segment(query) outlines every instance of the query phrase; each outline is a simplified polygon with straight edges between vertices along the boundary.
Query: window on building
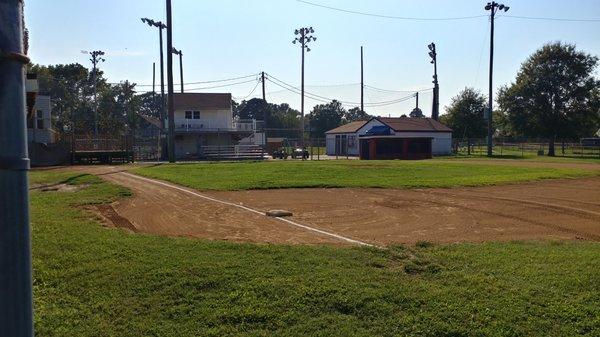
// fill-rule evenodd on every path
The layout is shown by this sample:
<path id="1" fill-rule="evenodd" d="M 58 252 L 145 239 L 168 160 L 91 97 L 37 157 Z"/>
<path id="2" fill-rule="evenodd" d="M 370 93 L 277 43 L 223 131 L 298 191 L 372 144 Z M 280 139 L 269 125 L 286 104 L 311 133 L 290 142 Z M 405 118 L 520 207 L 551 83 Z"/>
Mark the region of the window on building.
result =
<path id="1" fill-rule="evenodd" d="M 200 119 L 200 111 L 193 111 L 193 119 Z"/>
<path id="2" fill-rule="evenodd" d="M 44 127 L 43 111 L 41 110 L 37 110 L 36 115 L 36 123 L 37 129 L 43 129 Z"/>
<path id="3" fill-rule="evenodd" d="M 192 119 L 192 111 L 185 111 L 185 119 Z"/>
<path id="4" fill-rule="evenodd" d="M 357 147 L 356 136 L 352 135 L 349 135 L 348 138 L 348 148 L 353 148 Z"/>

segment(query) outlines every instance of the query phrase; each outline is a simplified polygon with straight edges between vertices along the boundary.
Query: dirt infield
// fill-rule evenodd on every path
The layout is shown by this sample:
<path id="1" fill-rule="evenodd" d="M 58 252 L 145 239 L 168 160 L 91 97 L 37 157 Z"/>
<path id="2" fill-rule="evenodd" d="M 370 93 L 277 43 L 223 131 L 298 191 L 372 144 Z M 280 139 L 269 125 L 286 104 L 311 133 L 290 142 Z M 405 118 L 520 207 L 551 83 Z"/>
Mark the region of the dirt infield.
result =
<path id="1" fill-rule="evenodd" d="M 600 241 L 600 177 L 575 180 L 559 180 L 513 185 L 472 188 L 405 190 L 381 189 L 295 189 L 230 192 L 202 192 L 203 195 L 262 211 L 273 209 L 285 209 L 293 212 L 292 221 L 337 235 L 378 245 L 407 244 L 423 241 L 442 243 L 550 239 L 585 240 Z M 105 179 L 132 189 L 134 197 L 114 203 L 111 209 L 134 226 L 136 232 L 151 233 L 172 236 L 185 236 L 218 240 L 297 244 L 345 244 L 337 238 L 290 225 L 274 219 L 239 208 L 193 196 L 181 190 L 137 178 L 109 167 L 78 168 L 99 175 Z M 114 213 L 104 218 L 115 218 Z"/>

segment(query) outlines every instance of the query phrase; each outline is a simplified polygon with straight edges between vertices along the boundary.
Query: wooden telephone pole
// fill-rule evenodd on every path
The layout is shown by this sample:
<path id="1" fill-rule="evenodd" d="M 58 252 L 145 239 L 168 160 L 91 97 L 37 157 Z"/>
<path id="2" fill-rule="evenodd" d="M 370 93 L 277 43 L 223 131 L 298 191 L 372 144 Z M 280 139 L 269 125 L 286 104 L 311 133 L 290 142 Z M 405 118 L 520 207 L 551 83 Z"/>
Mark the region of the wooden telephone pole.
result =
<path id="1" fill-rule="evenodd" d="M 168 120 L 168 159 L 170 163 L 175 163 L 174 134 L 174 100 L 173 65 L 173 53 L 171 52 L 173 48 L 172 29 L 172 0 L 166 0 L 167 30 L 167 89 L 168 93 L 167 98 Z"/>
<path id="2" fill-rule="evenodd" d="M 363 52 L 363 48 L 361 45 L 361 112 L 364 112 L 364 61 Z"/>
<path id="3" fill-rule="evenodd" d="M 504 10 L 506 13 L 509 9 L 509 7 L 495 2 L 488 2 L 484 10 L 490 11 L 490 22 L 491 26 L 490 33 L 491 34 L 490 41 L 490 53 L 489 76 L 489 94 L 488 99 L 489 99 L 486 117 L 487 117 L 487 156 L 490 157 L 493 155 L 493 85 L 493 71 L 494 49 L 494 27 L 495 15 L 498 10 Z"/>
<path id="4" fill-rule="evenodd" d="M 265 82 L 265 73 L 263 70 L 261 73 L 262 92 L 262 98 L 266 103 L 266 99 Z"/>

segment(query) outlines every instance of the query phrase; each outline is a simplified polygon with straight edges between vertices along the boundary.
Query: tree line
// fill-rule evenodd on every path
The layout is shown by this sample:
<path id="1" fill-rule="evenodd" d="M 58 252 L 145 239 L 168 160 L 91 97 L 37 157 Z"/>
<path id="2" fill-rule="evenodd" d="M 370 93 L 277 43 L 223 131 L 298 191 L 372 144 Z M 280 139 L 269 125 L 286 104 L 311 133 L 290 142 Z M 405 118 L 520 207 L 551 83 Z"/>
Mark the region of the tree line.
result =
<path id="1" fill-rule="evenodd" d="M 574 45 L 556 42 L 547 44 L 532 54 L 521 66 L 514 81 L 500 88 L 496 99 L 497 107 L 492 114 L 495 136 L 522 140 L 533 139 L 543 139 L 549 142 L 549 155 L 554 156 L 554 145 L 556 141 L 577 141 L 581 138 L 594 136 L 600 130 L 600 81 L 594 76 L 598 63 L 598 57 L 577 50 Z M 472 88 L 466 88 L 452 99 L 450 104 L 446 109 L 446 114 L 441 117 L 441 121 L 453 129 L 455 139 L 485 138 L 487 134 L 487 122 L 485 118 L 485 112 L 487 108 L 487 97 Z"/>
<path id="2" fill-rule="evenodd" d="M 545 45 L 530 56 L 522 65 L 513 82 L 500 88 L 496 99 L 497 107 L 492 113 L 496 136 L 523 139 L 549 139 L 551 154 L 556 140 L 577 140 L 582 137 L 592 136 L 600 127 L 600 81 L 594 76 L 598 65 L 598 58 L 576 49 L 574 45 L 557 42 Z M 91 71 L 79 64 L 49 65 L 30 65 L 29 72 L 37 74 L 41 90 L 52 97 L 55 128 L 60 132 L 71 132 L 72 128 L 79 134 L 92 134 L 94 119 L 94 87 Z M 136 84 L 127 81 L 116 84 L 108 83 L 100 69 L 97 73 L 97 93 L 99 128 L 104 135 L 114 136 L 127 134 L 145 124 L 140 115 L 159 117 L 161 101 L 160 95 L 150 92 L 136 93 Z M 487 98 L 474 88 L 466 88 L 453 98 L 440 120 L 453 129 L 455 139 L 484 138 L 488 132 L 485 116 Z M 232 102 L 234 116 L 238 118 L 264 120 L 270 136 L 298 138 L 301 120 L 300 112 L 286 103 L 276 104 L 254 98 L 240 102 Z M 337 99 L 327 103 L 314 106 L 304 120 L 308 137 L 321 138 L 329 130 L 349 122 L 370 119 L 370 115 L 356 107 L 347 110 Z M 411 117 L 424 117 L 421 110 L 409 112 Z"/>
<path id="3" fill-rule="evenodd" d="M 82 136 L 91 136 L 94 126 L 94 82 L 92 72 L 80 63 L 43 66 L 44 65 L 31 65 L 27 72 L 37 74 L 41 93 L 50 95 L 52 100 L 53 125 L 58 132 L 66 134 L 75 133 Z M 136 83 L 126 81 L 114 84 L 109 83 L 100 69 L 96 72 L 96 84 L 98 120 L 100 135 L 110 137 L 130 134 L 133 130 L 150 125 L 140 116 L 160 117 L 161 95 L 152 92 L 136 93 Z M 278 104 L 270 103 L 258 98 L 238 102 L 232 100 L 232 108 L 235 118 L 264 120 L 271 136 L 298 138 L 301 120 L 301 113 L 286 103 Z M 323 137 L 326 131 L 349 122 L 371 118 L 358 108 L 346 110 L 339 101 L 333 100 L 332 102 L 315 106 L 305 119 L 305 129 L 310 131 L 312 137 Z"/>

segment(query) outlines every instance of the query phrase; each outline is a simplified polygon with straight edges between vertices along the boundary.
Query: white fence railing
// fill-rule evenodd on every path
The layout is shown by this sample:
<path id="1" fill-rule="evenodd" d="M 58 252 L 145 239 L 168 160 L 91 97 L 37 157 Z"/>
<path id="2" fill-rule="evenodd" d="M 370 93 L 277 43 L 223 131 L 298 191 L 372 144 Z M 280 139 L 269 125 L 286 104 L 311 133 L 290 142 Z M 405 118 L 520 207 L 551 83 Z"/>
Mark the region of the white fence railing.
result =
<path id="1" fill-rule="evenodd" d="M 229 123 L 217 120 L 190 120 L 186 119 L 182 120 L 175 120 L 175 130 L 178 132 L 189 132 L 212 131 L 239 131 L 254 132 L 262 130 L 263 125 L 264 125 L 262 121 L 250 120 L 245 120 L 233 121 Z"/>

